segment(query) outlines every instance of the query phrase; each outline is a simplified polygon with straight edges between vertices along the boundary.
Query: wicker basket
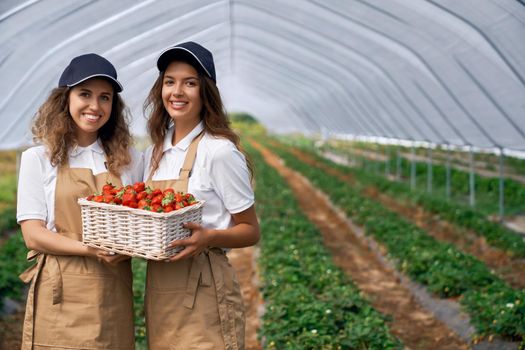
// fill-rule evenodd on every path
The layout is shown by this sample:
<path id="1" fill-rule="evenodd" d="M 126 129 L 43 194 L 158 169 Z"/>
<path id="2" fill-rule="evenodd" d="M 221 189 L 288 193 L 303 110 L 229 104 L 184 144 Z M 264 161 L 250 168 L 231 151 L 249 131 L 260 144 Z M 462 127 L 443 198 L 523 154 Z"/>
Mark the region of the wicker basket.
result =
<path id="1" fill-rule="evenodd" d="M 167 213 L 158 213 L 116 205 L 94 202 L 81 198 L 77 201 L 81 207 L 83 232 L 83 243 L 90 246 L 122 254 L 141 257 L 154 260 L 161 260 L 169 258 L 184 248 L 168 248 L 168 244 L 172 241 L 190 237 L 191 231 L 182 227 L 183 223 L 189 222 L 202 223 L 202 209 L 204 200 L 187 207 Z"/>

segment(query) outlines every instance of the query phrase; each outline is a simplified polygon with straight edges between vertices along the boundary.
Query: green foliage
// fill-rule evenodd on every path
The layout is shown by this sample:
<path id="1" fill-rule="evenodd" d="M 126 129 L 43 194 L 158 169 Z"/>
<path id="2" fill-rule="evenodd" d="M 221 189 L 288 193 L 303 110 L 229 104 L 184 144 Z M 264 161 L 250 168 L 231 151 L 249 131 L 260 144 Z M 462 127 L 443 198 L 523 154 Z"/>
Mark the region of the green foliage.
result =
<path id="1" fill-rule="evenodd" d="M 302 151 L 306 152 L 315 158 L 318 162 L 337 169 L 344 173 L 350 173 L 354 177 L 361 189 L 367 186 L 373 186 L 395 198 L 402 198 L 420 206 L 432 213 L 440 215 L 443 219 L 447 220 L 461 227 L 472 230 L 477 234 L 486 238 L 487 242 L 493 246 L 506 251 L 510 255 L 521 257 L 525 257 L 525 241 L 522 236 L 507 228 L 498 223 L 488 220 L 485 214 L 468 206 L 448 201 L 444 197 L 434 194 L 430 194 L 423 191 L 411 191 L 410 187 L 407 183 L 391 181 L 382 176 L 363 169 L 350 167 L 334 163 L 316 154 L 312 147 L 301 147 Z M 525 203 L 523 199 L 520 200 Z"/>
<path id="2" fill-rule="evenodd" d="M 145 322 L 144 297 L 145 293 L 146 270 L 147 264 L 146 260 L 134 258 L 132 259 L 133 279 L 134 306 L 135 326 L 135 341 L 137 350 L 147 348 L 147 342 Z"/>
<path id="3" fill-rule="evenodd" d="M 24 296 L 23 294 L 24 284 L 18 277 L 20 273 L 30 266 L 34 262 L 29 262 L 25 259 L 27 251 L 20 230 L 17 233 L 12 235 L 4 241 L 0 248 L 0 307 L 4 298 L 7 297 L 18 300 L 21 300 Z"/>
<path id="4" fill-rule="evenodd" d="M 0 212 L 0 238 L 7 230 L 11 229 L 13 229 L 17 226 L 16 215 L 16 208 L 11 205 L 7 205 L 9 206 L 3 208 Z"/>
<path id="5" fill-rule="evenodd" d="M 231 113 L 230 112 L 229 117 L 232 122 L 239 122 L 247 124 L 258 124 L 258 121 L 254 117 L 249 114 L 245 113 Z"/>
<path id="6" fill-rule="evenodd" d="M 16 175 L 11 173 L 0 176 L 0 203 L 15 203 L 16 199 L 16 190 L 17 182 Z"/>
<path id="7" fill-rule="evenodd" d="M 263 125 L 258 122 L 254 117 L 246 113 L 230 113 L 229 118 L 232 123 L 232 127 L 238 132 L 242 134 L 248 133 L 252 134 L 256 134 L 261 136 L 266 134 L 266 130 Z"/>
<path id="8" fill-rule="evenodd" d="M 480 335 L 494 334 L 513 339 L 525 339 L 524 324 L 523 310 L 519 307 L 505 309 L 508 300 L 523 300 L 523 291 L 515 291 L 498 278 L 481 262 L 475 258 L 456 249 L 453 245 L 440 242 L 429 236 L 415 225 L 383 207 L 380 203 L 361 195 L 361 191 L 365 188 L 359 175 L 357 184 L 351 185 L 333 176 L 329 175 L 325 171 L 303 163 L 283 148 L 269 146 L 284 159 L 288 166 L 302 173 L 316 186 L 330 197 L 332 201 L 346 212 L 348 216 L 365 228 L 365 233 L 372 236 L 386 247 L 390 256 L 397 262 L 398 268 L 415 280 L 427 286 L 429 290 L 443 297 L 463 296 L 459 301 L 469 313 L 477 330 Z M 483 304 L 492 302 L 492 307 L 486 309 Z M 498 328 L 490 324 L 497 319 Z M 500 313 L 505 310 L 505 317 Z M 330 166 L 337 167 L 333 162 Z M 327 164 L 331 162 L 322 159 Z"/>
<path id="9" fill-rule="evenodd" d="M 486 215 L 498 214 L 499 209 L 499 177 L 483 177 L 475 174 L 476 209 Z M 510 215 L 525 212 L 525 185 L 511 179 L 505 179 L 504 184 L 505 212 Z M 469 172 L 451 168 L 450 173 L 450 185 L 451 201 L 459 205 L 467 205 L 469 200 Z M 370 173 L 372 171 L 384 175 L 386 165 L 392 174 L 397 173 L 397 161 L 395 155 L 395 150 L 389 150 L 390 157 L 387 165 L 384 161 L 379 161 L 357 157 L 361 166 Z M 446 165 L 434 163 L 432 167 L 432 195 L 446 201 Z M 429 172 L 427 162 L 415 161 L 416 191 L 423 194 L 426 192 Z M 411 164 L 410 160 L 400 157 L 399 170 L 401 178 L 408 186 Z M 367 151 L 375 151 L 378 147 L 380 153 L 385 155 L 385 147 L 377 145 L 354 143 L 353 147 Z M 325 145 L 324 148 L 334 152 L 348 156 L 351 152 L 347 146 L 329 146 Z M 419 155 L 426 156 L 426 150 L 420 148 Z M 524 160 L 514 160 L 512 163 L 525 164 Z M 461 164 L 464 168 L 468 164 Z M 508 158 L 509 162 L 514 158 Z"/>
<path id="10" fill-rule="evenodd" d="M 266 304 L 266 309 L 260 334 L 265 340 L 267 349 L 398 349 L 402 346 L 388 331 L 385 318 L 370 306 L 353 283 L 334 265 L 329 254 L 324 247 L 321 236 L 313 224 L 303 215 L 290 189 L 276 171 L 266 164 L 259 153 L 249 146 L 249 152 L 257 167 L 256 181 L 257 210 L 260 218 L 262 236 L 259 263 L 261 269 L 262 291 Z"/>

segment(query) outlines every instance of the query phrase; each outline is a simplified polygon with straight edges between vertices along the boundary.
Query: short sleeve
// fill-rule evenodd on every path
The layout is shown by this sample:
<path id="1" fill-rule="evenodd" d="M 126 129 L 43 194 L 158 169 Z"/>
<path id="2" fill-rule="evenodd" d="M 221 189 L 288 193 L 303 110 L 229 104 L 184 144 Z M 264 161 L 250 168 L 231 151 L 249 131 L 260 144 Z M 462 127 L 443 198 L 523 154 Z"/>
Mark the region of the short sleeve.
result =
<path id="1" fill-rule="evenodd" d="M 44 171 L 42 161 L 34 148 L 22 152 L 19 174 L 17 196 L 17 223 L 25 220 L 34 219 L 46 221 L 47 217 L 47 210 L 45 192 L 43 180 L 44 178 Z"/>
<path id="2" fill-rule="evenodd" d="M 211 181 L 216 192 L 223 202 L 227 210 L 232 214 L 239 213 L 251 207 L 254 203 L 254 195 L 250 180 L 250 173 L 244 156 L 232 143 L 227 143 L 218 148 L 214 154 L 211 161 L 210 172 Z"/>

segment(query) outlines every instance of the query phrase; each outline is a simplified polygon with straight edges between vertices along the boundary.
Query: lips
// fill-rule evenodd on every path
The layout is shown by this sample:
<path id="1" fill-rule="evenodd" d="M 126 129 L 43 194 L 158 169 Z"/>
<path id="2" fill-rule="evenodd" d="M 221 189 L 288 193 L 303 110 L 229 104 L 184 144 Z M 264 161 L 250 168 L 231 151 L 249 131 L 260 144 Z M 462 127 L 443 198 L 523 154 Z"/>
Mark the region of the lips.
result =
<path id="1" fill-rule="evenodd" d="M 189 102 L 181 101 L 170 101 L 170 107 L 176 110 L 179 110 L 184 108 L 188 103 Z"/>
<path id="2" fill-rule="evenodd" d="M 100 121 L 101 115 L 97 115 L 93 114 L 84 113 L 80 116 L 82 116 L 82 119 L 86 120 L 87 122 L 94 123 L 98 122 L 99 119 Z"/>

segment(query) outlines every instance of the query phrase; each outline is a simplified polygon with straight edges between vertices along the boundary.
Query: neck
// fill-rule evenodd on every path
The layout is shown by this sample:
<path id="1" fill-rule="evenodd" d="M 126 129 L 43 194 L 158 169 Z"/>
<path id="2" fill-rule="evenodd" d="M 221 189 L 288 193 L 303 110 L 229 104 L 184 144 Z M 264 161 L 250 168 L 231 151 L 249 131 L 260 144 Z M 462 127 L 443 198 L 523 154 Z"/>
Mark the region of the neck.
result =
<path id="1" fill-rule="evenodd" d="M 96 141 L 98 136 L 97 133 L 77 133 L 76 138 L 77 144 L 82 147 L 86 147 L 92 144 Z"/>
<path id="2" fill-rule="evenodd" d="M 199 124 L 200 120 L 196 121 L 198 122 L 188 123 L 175 123 L 175 128 L 172 139 L 172 145 L 175 145 L 185 137 Z"/>

